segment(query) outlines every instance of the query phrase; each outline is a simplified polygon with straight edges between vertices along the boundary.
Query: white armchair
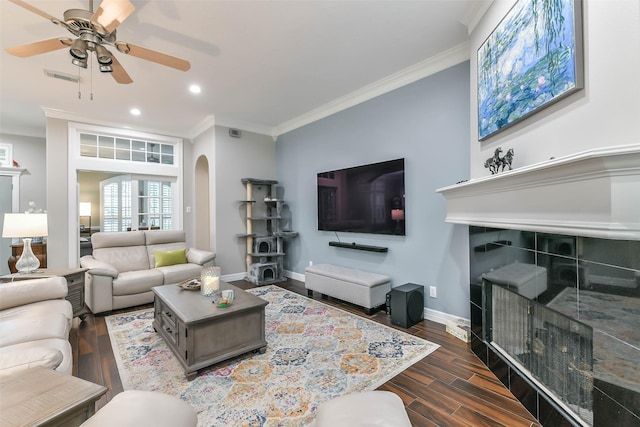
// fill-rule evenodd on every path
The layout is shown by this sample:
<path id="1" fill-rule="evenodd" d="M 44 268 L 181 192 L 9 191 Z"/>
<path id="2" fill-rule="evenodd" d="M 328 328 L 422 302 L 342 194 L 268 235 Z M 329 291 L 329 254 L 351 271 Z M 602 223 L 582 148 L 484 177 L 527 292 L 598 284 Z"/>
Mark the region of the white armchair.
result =
<path id="1" fill-rule="evenodd" d="M 68 291 L 66 279 L 59 277 L 16 281 L 0 284 L 0 376 L 36 366 L 40 366 L 70 375 L 72 371 L 72 350 L 68 339 L 73 317 L 73 310 L 70 302 L 64 299 Z"/>

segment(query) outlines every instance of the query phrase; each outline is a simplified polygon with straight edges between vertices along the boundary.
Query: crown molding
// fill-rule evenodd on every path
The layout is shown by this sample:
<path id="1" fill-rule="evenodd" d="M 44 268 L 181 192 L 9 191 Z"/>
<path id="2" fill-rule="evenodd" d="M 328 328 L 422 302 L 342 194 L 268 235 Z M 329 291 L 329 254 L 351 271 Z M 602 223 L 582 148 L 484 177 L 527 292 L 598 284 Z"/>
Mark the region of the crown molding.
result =
<path id="1" fill-rule="evenodd" d="M 216 115 L 207 115 L 195 126 L 191 130 L 186 138 L 192 142 L 199 136 L 207 130 L 216 125 Z"/>
<path id="2" fill-rule="evenodd" d="M 491 5 L 493 4 L 494 0 L 482 0 L 480 1 L 475 1 L 470 4 L 465 14 L 460 21 L 464 25 L 467 27 L 468 32 L 469 36 L 474 30 Z"/>
<path id="3" fill-rule="evenodd" d="M 240 120 L 234 119 L 229 117 L 217 116 L 216 126 L 217 125 L 229 128 L 238 129 L 249 132 L 257 133 L 262 135 L 273 136 L 273 127 L 251 122 Z"/>
<path id="4" fill-rule="evenodd" d="M 412 83 L 469 59 L 469 42 L 464 42 L 450 49 L 364 87 L 348 94 L 275 127 L 271 133 L 274 137 L 291 131 L 379 96 Z"/>
<path id="5" fill-rule="evenodd" d="M 205 131 L 215 126 L 219 126 L 241 130 L 274 137 L 272 127 L 246 121 L 220 116 L 212 115 L 208 115 L 197 125 L 192 129 L 187 138 L 193 141 Z"/>
<path id="6" fill-rule="evenodd" d="M 42 107 L 46 117 L 50 118 L 66 120 L 70 122 L 76 122 L 121 129 L 130 129 L 136 131 L 165 136 L 179 138 L 183 138 L 183 135 L 178 135 L 172 131 L 153 128 L 147 128 L 130 124 L 113 122 L 81 116 L 76 113 L 46 107 Z"/>
<path id="7" fill-rule="evenodd" d="M 66 111 L 43 107 L 46 117 L 113 127 L 133 129 L 145 132 L 169 136 L 181 137 L 192 141 L 204 132 L 212 127 L 217 125 L 270 136 L 276 140 L 278 136 L 306 125 L 417 81 L 465 61 L 469 59 L 469 42 L 465 42 L 355 91 L 334 100 L 308 112 L 274 127 L 212 114 L 206 116 L 184 135 L 176 135 L 174 131 L 152 128 L 143 128 L 135 125 L 110 122 L 82 116 Z M 480 5 L 472 8 L 476 16 L 469 11 L 465 17 L 475 24 L 486 11 L 493 0 L 486 2 L 480 2 Z"/>

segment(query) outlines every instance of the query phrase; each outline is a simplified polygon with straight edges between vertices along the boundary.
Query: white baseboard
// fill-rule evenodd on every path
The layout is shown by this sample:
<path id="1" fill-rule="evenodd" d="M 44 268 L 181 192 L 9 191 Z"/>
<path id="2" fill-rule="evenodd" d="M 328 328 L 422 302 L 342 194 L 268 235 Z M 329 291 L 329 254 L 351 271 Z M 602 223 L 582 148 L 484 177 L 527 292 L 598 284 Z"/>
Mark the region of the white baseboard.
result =
<path id="1" fill-rule="evenodd" d="M 221 279 L 228 282 L 238 280 L 243 280 L 247 278 L 247 272 L 241 272 L 239 273 L 235 273 L 221 276 Z M 298 281 L 305 282 L 305 275 L 303 274 L 293 272 L 284 270 L 284 276 Z"/>
<path id="2" fill-rule="evenodd" d="M 435 310 L 431 309 L 425 308 L 424 313 L 424 318 L 427 320 L 433 321 L 441 324 L 446 325 L 447 321 L 463 321 L 468 324 L 469 323 L 469 319 L 453 315 Z M 305 282 L 305 274 L 297 273 L 285 270 L 284 274 L 286 278 L 287 277 L 303 282 Z"/>
<path id="3" fill-rule="evenodd" d="M 239 280 L 243 280 L 247 277 L 247 273 L 245 272 L 242 272 L 238 273 L 230 274 L 226 275 L 222 275 L 221 278 L 223 281 L 227 282 Z"/>
<path id="4" fill-rule="evenodd" d="M 469 319 L 442 312 L 436 310 L 425 308 L 424 313 L 424 318 L 427 320 L 434 321 L 434 322 L 446 325 L 447 321 L 463 321 L 468 324 L 469 323 Z"/>
<path id="5" fill-rule="evenodd" d="M 285 270 L 284 272 L 284 276 L 298 281 L 305 282 L 305 275 L 300 273 L 293 272 Z"/>

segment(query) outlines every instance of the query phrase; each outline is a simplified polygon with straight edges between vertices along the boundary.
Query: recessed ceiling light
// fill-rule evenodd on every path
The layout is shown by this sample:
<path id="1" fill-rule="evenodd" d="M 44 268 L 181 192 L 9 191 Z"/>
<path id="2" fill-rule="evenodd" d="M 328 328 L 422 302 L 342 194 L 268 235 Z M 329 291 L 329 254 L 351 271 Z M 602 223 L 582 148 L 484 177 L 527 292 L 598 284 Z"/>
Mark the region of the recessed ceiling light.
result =
<path id="1" fill-rule="evenodd" d="M 138 108 L 132 108 L 130 111 L 130 113 L 133 115 L 138 116 L 142 113 L 141 112 Z"/>
<path id="2" fill-rule="evenodd" d="M 201 88 L 199 85 L 193 84 L 189 87 L 190 92 L 196 94 L 202 93 L 201 92 Z"/>

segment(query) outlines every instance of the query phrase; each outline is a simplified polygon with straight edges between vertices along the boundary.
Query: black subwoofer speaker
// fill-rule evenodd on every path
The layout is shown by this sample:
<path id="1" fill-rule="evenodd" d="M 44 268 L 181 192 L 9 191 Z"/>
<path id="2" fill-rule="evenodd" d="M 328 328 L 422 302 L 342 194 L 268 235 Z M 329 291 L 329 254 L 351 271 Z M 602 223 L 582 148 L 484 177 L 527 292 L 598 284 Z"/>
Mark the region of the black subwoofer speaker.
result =
<path id="1" fill-rule="evenodd" d="M 398 287 L 392 288 L 390 294 L 390 303 L 392 324 L 406 328 L 408 328 L 423 320 L 424 306 L 424 286 L 409 283 Z"/>

